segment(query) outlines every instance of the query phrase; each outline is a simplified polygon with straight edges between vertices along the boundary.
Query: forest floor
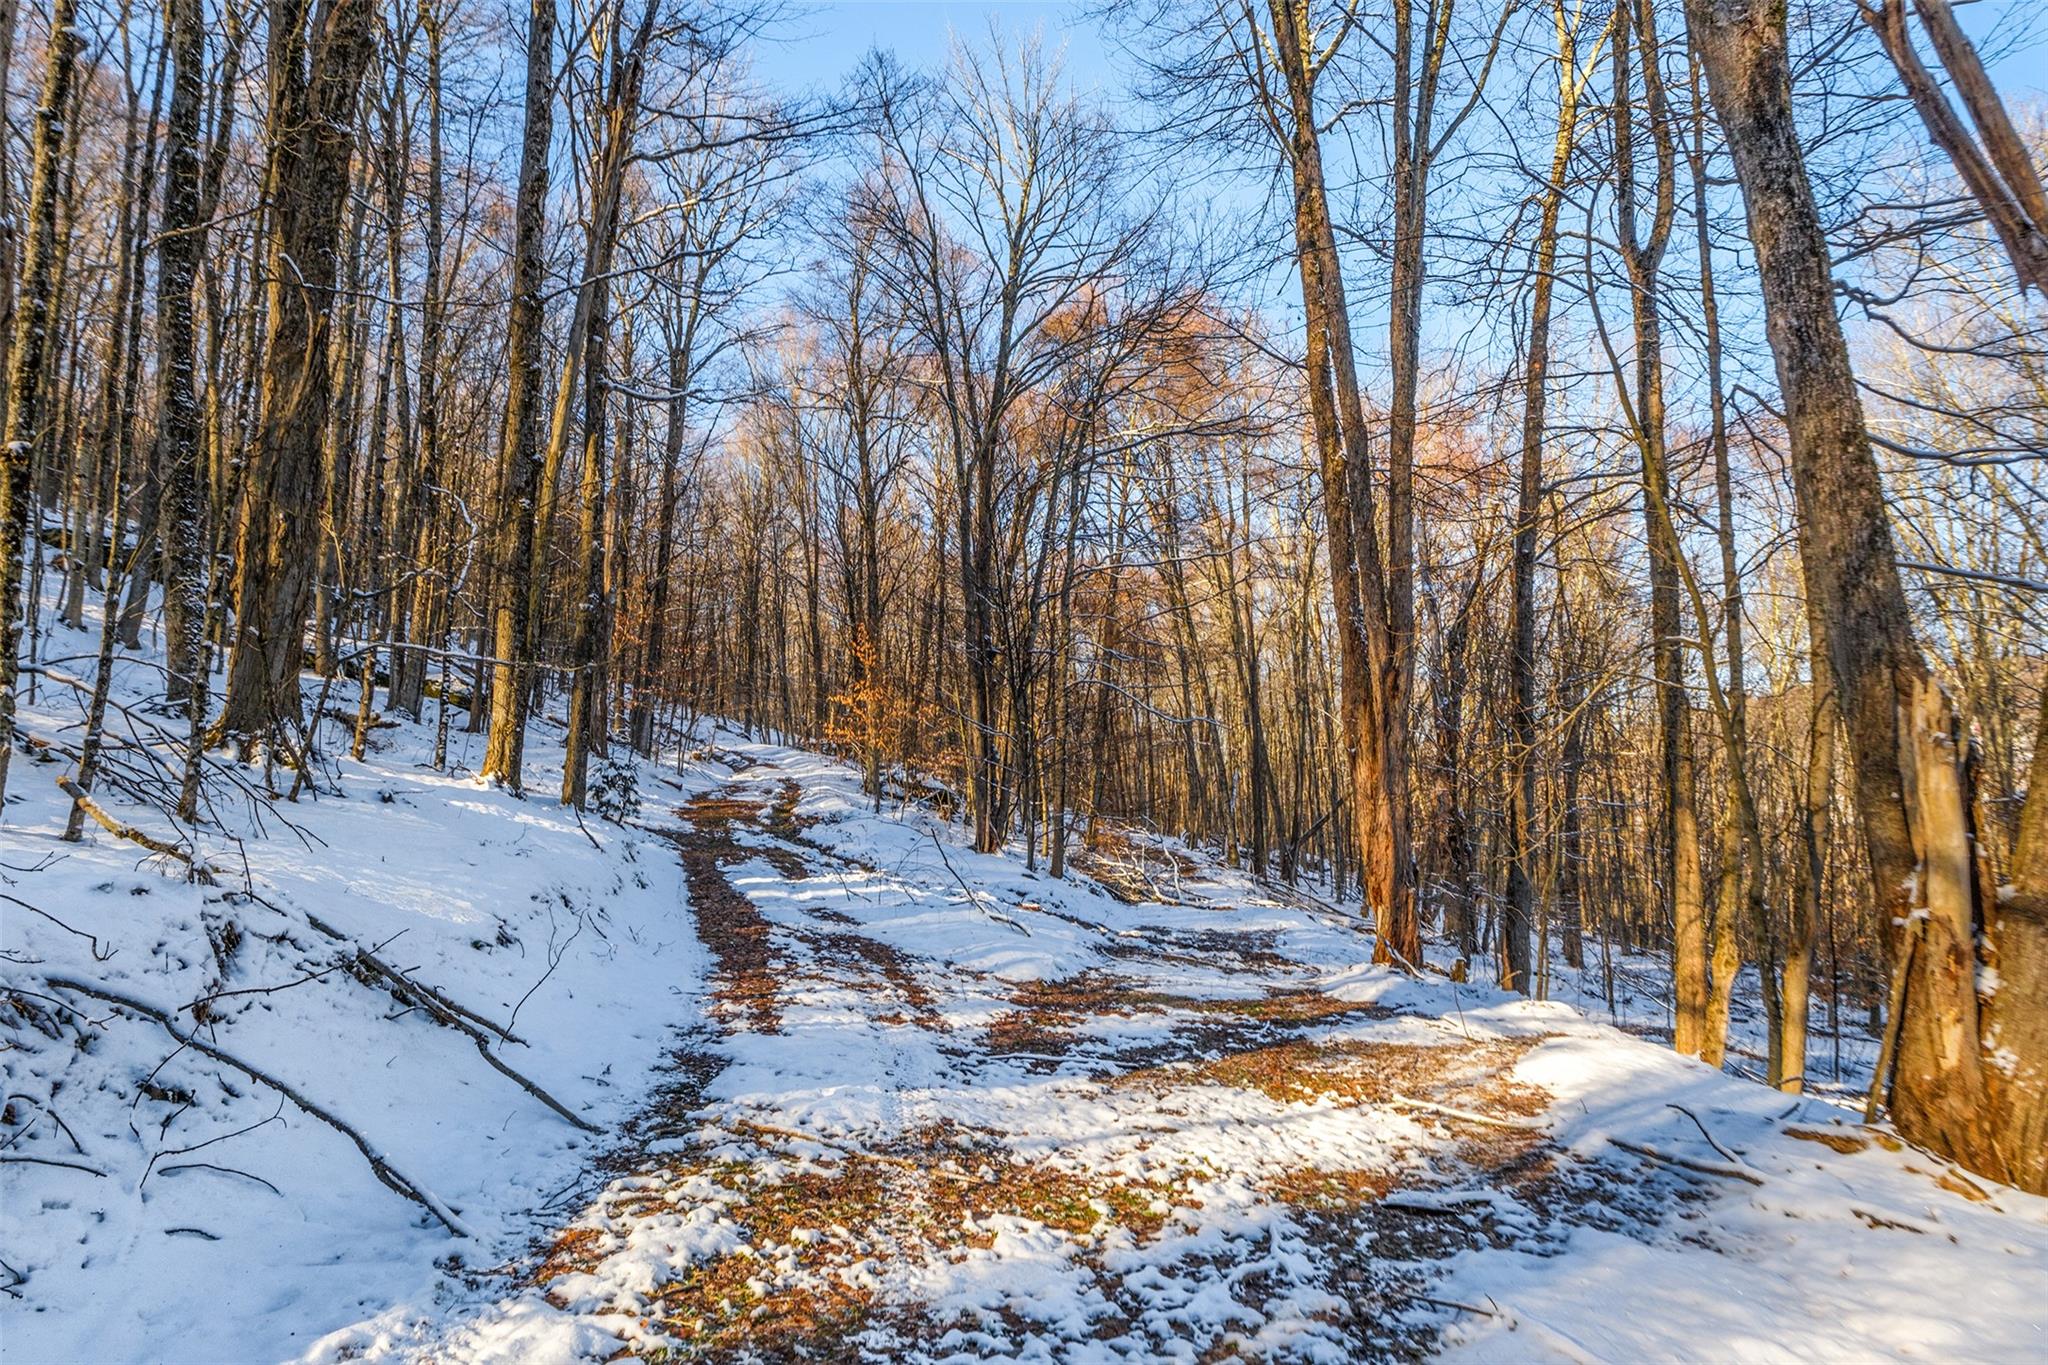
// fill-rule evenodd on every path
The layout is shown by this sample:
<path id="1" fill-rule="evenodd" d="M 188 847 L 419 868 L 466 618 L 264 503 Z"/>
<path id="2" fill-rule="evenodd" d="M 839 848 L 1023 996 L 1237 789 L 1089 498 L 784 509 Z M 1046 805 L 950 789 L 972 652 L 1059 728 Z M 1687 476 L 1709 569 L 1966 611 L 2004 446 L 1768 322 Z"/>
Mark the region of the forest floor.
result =
<path id="1" fill-rule="evenodd" d="M 1081 876 L 1060 882 L 960 849 L 926 818 L 869 812 L 849 770 L 800 751 L 737 744 L 708 751 L 727 777 L 677 806 L 673 832 L 709 965 L 706 1024 L 678 1040 L 663 1084 L 593 1165 L 577 1211 L 547 1227 L 526 1256 L 475 1282 L 477 1302 L 422 1323 L 389 1316 L 328 1339 L 314 1354 L 425 1355 L 438 1360 L 582 1359 L 626 1351 L 642 1359 L 1502 1359 L 2008 1357 L 2048 1346 L 2040 1299 L 2021 1285 L 2048 1268 L 2048 1202 L 1986 1186 L 1825 1104 L 1726 1079 L 1568 1009 L 1376 969 L 1354 920 L 1151 841 L 1126 837 L 1080 858 Z"/>
<path id="2" fill-rule="evenodd" d="M 912 804 L 873 811 L 850 767 L 710 729 L 679 764 L 634 766 L 643 808 L 630 824 L 576 820 L 544 793 L 522 801 L 463 775 L 480 739 L 456 732 L 449 774 L 423 766 L 431 725 L 381 724 L 364 760 L 329 759 L 317 791 L 292 804 L 255 796 L 261 772 L 220 766 L 214 832 L 183 833 L 217 886 L 98 830 L 64 844 L 61 746 L 75 729 L 76 691 L 47 679 L 25 715 L 53 747 L 17 754 L 1 841 L 6 1112 L 0 1115 L 0 1320 L 8 1361 L 81 1360 L 1107 1359 L 2038 1359 L 2048 1354 L 2048 1202 L 1980 1182 L 1859 1122 L 1839 1096 L 1790 1097 L 1708 1069 L 1570 1007 L 1375 967 L 1356 917 L 1129 831 L 1081 853 L 1066 879 L 963 847 L 959 829 Z M 150 674 L 123 669 L 120 763 L 101 795 L 121 818 L 165 830 L 150 800 Z M 546 723 L 530 748 L 537 794 L 553 782 L 559 750 Z M 446 1019 L 438 997 L 490 1025 L 482 1039 Z M 421 1198 L 411 1203 L 363 1159 L 371 1153 Z"/>

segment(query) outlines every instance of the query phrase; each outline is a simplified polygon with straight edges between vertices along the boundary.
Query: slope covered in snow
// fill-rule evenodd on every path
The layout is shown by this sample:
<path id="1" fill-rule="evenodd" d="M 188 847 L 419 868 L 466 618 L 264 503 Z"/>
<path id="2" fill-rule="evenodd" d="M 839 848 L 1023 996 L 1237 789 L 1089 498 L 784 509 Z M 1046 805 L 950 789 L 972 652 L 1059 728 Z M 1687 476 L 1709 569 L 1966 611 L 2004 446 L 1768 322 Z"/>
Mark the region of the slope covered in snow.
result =
<path id="1" fill-rule="evenodd" d="M 588 832 L 550 797 L 524 801 L 431 768 L 432 724 L 381 724 L 362 763 L 347 760 L 347 729 L 324 724 L 327 764 L 316 791 L 291 802 L 263 798 L 261 770 L 215 763 L 207 785 L 215 826 L 186 832 L 122 790 L 149 791 L 171 719 L 148 709 L 161 677 L 146 660 L 117 663 L 110 778 L 98 790 L 109 812 L 164 839 L 193 838 L 217 885 L 186 881 L 183 866 L 87 824 L 81 843 L 61 840 L 70 802 L 54 784 L 72 765 L 57 749 L 16 754 L 0 841 L 0 965 L 6 1101 L 0 1171 L 6 1213 L 4 1335 L 9 1360 L 277 1359 L 393 1300 L 431 1296 L 446 1264 L 482 1265 L 528 1236 L 524 1212 L 572 1179 L 598 1144 L 479 1056 L 478 1031 L 500 1061 L 602 1133 L 638 1106 L 676 1028 L 695 1018 L 704 961 L 670 846 L 641 831 L 591 819 Z M 422 1208 L 385 1186 L 350 1138 L 244 1070 L 182 1044 L 175 1030 L 253 1067 L 358 1132 L 396 1174 L 445 1207 L 471 1237 L 455 1239 Z M 46 677 L 23 716 L 31 735 L 75 742 L 83 697 Z M 487 1021 L 437 1022 L 433 1003 L 356 960 L 356 949 Z M 532 746 L 531 787 L 546 793 L 559 781 L 559 751 L 543 727 Z M 150 1007 L 165 1022 L 50 982 L 68 979 Z M 44 656 L 89 654 L 95 639 L 59 629 Z M 475 764 L 482 738 L 459 733 L 450 742 L 456 764 Z"/>
<path id="2" fill-rule="evenodd" d="M 215 887 L 96 829 L 66 845 L 56 766 L 21 765 L 1 836 L 8 1001 L 5 1330 L 9 1359 L 604 1360 L 624 1348 L 655 1358 L 1387 1358 L 1434 1352 L 1481 1360 L 2024 1358 L 2047 1352 L 2048 1202 L 1980 1184 L 1832 1105 L 1725 1077 L 1566 1007 L 1376 968 L 1353 918 L 1138 837 L 1103 841 L 1061 882 L 962 847 L 958 830 L 915 808 L 871 811 L 853 771 L 818 756 L 708 732 L 679 765 L 637 767 L 638 827 L 578 821 L 545 796 L 522 801 L 423 766 L 431 731 L 400 724 L 294 804 L 215 793 L 228 838 L 198 835 Z M 433 1210 L 384 1186 L 350 1139 L 279 1092 L 276 1082 L 350 1126 Z M 464 1028 L 354 955 L 357 949 L 489 1022 Z M 46 687 L 30 726 L 61 735 L 77 702 Z M 598 1132 L 584 1132 L 478 1054 L 486 1051 Z M 126 677 L 121 697 L 139 706 L 149 680 Z"/>

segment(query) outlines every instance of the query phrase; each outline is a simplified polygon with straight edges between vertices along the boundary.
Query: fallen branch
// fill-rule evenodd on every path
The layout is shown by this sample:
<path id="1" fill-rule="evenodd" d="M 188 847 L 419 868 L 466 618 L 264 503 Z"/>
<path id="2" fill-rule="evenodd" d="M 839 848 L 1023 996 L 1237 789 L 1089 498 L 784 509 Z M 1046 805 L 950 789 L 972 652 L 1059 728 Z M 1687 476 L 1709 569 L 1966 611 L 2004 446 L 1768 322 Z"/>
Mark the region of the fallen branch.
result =
<path id="1" fill-rule="evenodd" d="M 1491 1126 L 1533 1132 L 1547 1132 L 1549 1126 L 1533 1120 L 1506 1119 L 1460 1109 L 1395 1093 L 1389 1101 L 1397 1106 L 1416 1108 L 1437 1113 L 1450 1118 Z"/>
<path id="2" fill-rule="evenodd" d="M 1708 1175 L 1738 1180 L 1760 1187 L 1765 1183 L 1762 1177 L 1746 1169 L 1677 1156 L 1610 1135 L 1607 1140 L 1617 1147 L 1641 1157 L 1677 1168 Z"/>
<path id="3" fill-rule="evenodd" d="M 27 901 L 6 893 L 0 893 L 0 898 L 38 915 L 71 934 L 88 940 L 92 957 L 96 962 L 104 962 L 110 959 L 116 950 L 110 949 L 102 951 L 97 937 L 85 931 L 78 930 L 57 917 Z"/>
<path id="4" fill-rule="evenodd" d="M 272 1183 L 261 1177 L 240 1169 L 209 1162 L 190 1162 L 163 1166 L 158 1169 L 160 1173 L 167 1176 L 194 1169 L 205 1169 L 242 1177 L 264 1186 L 273 1193 L 282 1197 L 281 1191 Z"/>
<path id="5" fill-rule="evenodd" d="M 583 819 L 581 808 L 573 802 L 567 804 L 580 830 L 596 851 L 603 852 L 602 845 L 588 829 Z"/>
<path id="6" fill-rule="evenodd" d="M 164 1157 L 186 1155 L 252 1132 L 280 1119 L 284 1102 L 281 1097 L 279 1106 L 271 1116 L 239 1129 L 210 1138 L 195 1144 L 179 1148 L 160 1151 L 152 1156 L 138 1185 L 138 1191 L 146 1183 L 150 1175 L 156 1168 L 156 1163 Z M 203 1165 L 208 1163 L 191 1163 Z"/>
<path id="7" fill-rule="evenodd" d="M 391 992 L 404 1003 L 411 1003 L 425 1009 L 433 1020 L 468 1036 L 486 1063 L 575 1128 L 591 1134 L 602 1132 L 600 1128 L 569 1109 L 534 1081 L 507 1064 L 489 1048 L 489 1040 L 483 1030 L 470 1022 L 467 1013 L 437 994 L 420 987 L 394 969 L 386 968 L 380 973 L 399 983 Z M 367 957 L 366 949 L 358 952 Z"/>
<path id="8" fill-rule="evenodd" d="M 309 911 L 303 914 L 311 928 L 353 950 L 355 963 L 371 976 L 383 980 L 396 998 L 424 1009 L 436 1022 L 464 1033 L 473 1041 L 485 1062 L 577 1129 L 594 1134 L 603 1130 L 572 1111 L 528 1077 L 506 1064 L 490 1049 L 485 1030 L 508 1043 L 526 1045 L 522 1038 L 391 966 L 366 947 Z M 252 894 L 252 898 L 280 915 L 286 913 L 272 903 Z"/>
<path id="9" fill-rule="evenodd" d="M 1005 924 L 1025 936 L 1030 936 L 1030 932 L 1021 922 L 990 910 L 981 904 L 979 897 L 968 885 L 955 868 L 935 832 L 927 828 L 927 832 L 947 869 L 967 897 L 969 903 L 991 921 Z"/>
<path id="10" fill-rule="evenodd" d="M 345 967 L 347 963 L 335 962 L 323 969 L 303 975 L 291 981 L 272 985 L 217 991 L 194 999 L 179 1008 L 179 1013 L 193 1013 L 197 1018 L 197 1012 L 221 1000 L 249 995 L 271 995 L 319 980 Z"/>
<path id="11" fill-rule="evenodd" d="M 82 788 L 68 776 L 56 778 L 56 785 L 72 798 L 77 807 L 108 832 L 118 838 L 138 844 L 155 853 L 178 860 L 187 866 L 194 880 L 206 885 L 217 884 L 212 868 L 197 861 L 192 853 L 176 845 L 152 836 L 138 827 L 120 822 L 102 807 Z"/>
<path id="12" fill-rule="evenodd" d="M 1710 1146 L 1732 1166 L 1746 1167 L 1746 1163 L 1716 1140 L 1696 1114 L 1684 1105 L 1668 1102 L 1666 1107 L 1680 1112 L 1692 1121 Z"/>
<path id="13" fill-rule="evenodd" d="M 82 1163 L 59 1159 L 46 1158 L 24 1155 L 0 1155 L 0 1164 L 34 1164 L 78 1170 L 100 1178 L 107 1178 L 107 1172 Z"/>
<path id="14" fill-rule="evenodd" d="M 25 1092 L 11 1091 L 0 1099 L 0 1106 L 19 1100 L 33 1108 L 41 1115 L 50 1119 L 71 1143 L 76 1154 L 85 1156 L 85 1150 L 74 1132 L 56 1111 L 46 1103 Z M 31 1123 L 23 1126 L 2 1145 L 10 1148 L 32 1131 L 35 1124 Z"/>
<path id="15" fill-rule="evenodd" d="M 376 957 L 369 951 L 308 913 L 307 919 L 315 928 L 355 948 L 357 963 L 387 983 L 396 999 L 422 1008 L 438 1023 L 469 1036 L 486 1063 L 573 1126 L 588 1133 L 598 1133 L 602 1129 L 570 1110 L 535 1082 L 507 1064 L 490 1049 L 485 1027 L 511 1043 L 521 1041 L 508 1031 L 477 1016 L 437 992 L 418 983 Z"/>
<path id="16" fill-rule="evenodd" d="M 582 910 L 578 910 L 576 927 L 568 939 L 557 946 L 555 941 L 557 932 L 552 907 L 550 907 L 550 940 L 548 948 L 548 966 L 540 977 L 521 997 L 514 1007 L 509 1019 L 512 1025 L 516 1025 L 517 1016 L 524 1005 L 552 976 L 569 949 L 587 926 L 588 919 Z"/>
<path id="17" fill-rule="evenodd" d="M 308 1115 L 322 1121 L 346 1137 L 355 1145 L 381 1183 L 430 1212 L 453 1236 L 468 1238 L 471 1234 L 436 1196 L 394 1169 L 362 1133 L 285 1082 L 178 1027 L 172 1015 L 136 999 L 68 978 L 52 977 L 47 980 L 51 986 L 99 1000 L 153 1020 L 177 1041 L 278 1091 Z"/>
<path id="18" fill-rule="evenodd" d="M 1500 1312 L 1457 1301 L 1433 1297 L 1388 1286 L 1376 1291 L 1382 1294 L 1442 1308 L 1452 1309 L 1491 1318 L 1499 1318 L 1503 1316 Z"/>
<path id="19" fill-rule="evenodd" d="M 385 962 L 354 939 L 312 913 L 305 912 L 304 918 L 312 928 L 333 940 L 348 946 L 354 953 L 356 962 L 372 975 L 383 979 L 394 989 L 415 997 L 429 1013 L 457 1028 L 461 1019 L 495 1035 L 507 1043 L 527 1046 L 525 1040 L 501 1025 L 463 1006 L 434 989 L 419 982 Z M 261 897 L 251 897 L 280 915 L 286 913 Z"/>

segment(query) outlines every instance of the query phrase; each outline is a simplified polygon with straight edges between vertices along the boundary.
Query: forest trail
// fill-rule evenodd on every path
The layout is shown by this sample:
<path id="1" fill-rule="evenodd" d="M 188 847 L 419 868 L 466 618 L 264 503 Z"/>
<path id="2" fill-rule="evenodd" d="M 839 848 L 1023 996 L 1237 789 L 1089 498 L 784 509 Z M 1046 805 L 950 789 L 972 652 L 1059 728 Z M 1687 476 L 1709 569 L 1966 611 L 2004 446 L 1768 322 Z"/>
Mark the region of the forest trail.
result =
<path id="1" fill-rule="evenodd" d="M 250 893 L 162 876 L 114 838 L 62 846 L 62 793 L 42 782 L 17 806 L 11 894 L 38 911 L 5 918 L 11 961 L 169 1010 L 210 999 L 209 1038 L 343 1117 L 468 1228 L 463 1238 L 379 1182 L 354 1145 L 130 1010 L 71 1007 L 55 1038 L 19 1029 L 11 1063 L 18 1118 L 5 1168 L 9 1214 L 22 1213 L 6 1330 L 11 1359 L 153 1360 L 162 1341 L 211 1341 L 218 1359 L 424 1362 L 813 1359 L 1266 1360 L 2016 1359 L 2043 1355 L 2048 1201 L 1986 1186 L 1870 1127 L 1842 1097 L 1791 1097 L 1713 1070 L 1566 1005 L 1377 967 L 1358 918 L 1137 829 L 1104 827 L 1063 879 L 965 846 L 960 824 L 892 797 L 878 813 L 849 765 L 705 726 L 676 763 L 635 765 L 639 817 L 597 822 L 421 765 L 432 728 L 396 725 L 344 772 L 342 794 L 289 808 L 320 857 L 250 837 Z M 313 917 L 522 1038 L 492 1052 L 568 1106 L 576 1125 L 483 1063 L 472 1040 L 349 971 Z M 129 1311 L 101 1312 L 112 1283 Z"/>
<path id="2" fill-rule="evenodd" d="M 1572 1315 L 1505 1301 L 1478 1267 L 1492 1256 L 1536 1284 L 1545 1264 L 1624 1244 L 1649 1263 L 1738 1254 L 1742 1236 L 1715 1225 L 1717 1205 L 1762 1187 L 1766 1177 L 1723 1141 L 1755 1138 L 1758 1114 L 1646 1104 L 1654 1134 L 1589 1141 L 1562 1123 L 1532 1055 L 1583 1048 L 1589 1027 L 1563 1011 L 1364 969 L 1370 946 L 1347 918 L 1137 839 L 1095 853 L 1104 895 L 945 847 L 907 822 L 868 815 L 846 775 L 808 754 L 764 748 L 716 755 L 732 776 L 674 812 L 695 922 L 711 960 L 706 1027 L 688 1037 L 672 1059 L 677 1075 L 596 1167 L 603 1183 L 514 1276 L 517 1292 L 446 1341 L 447 1354 L 492 1359 L 554 1345 L 597 1356 L 608 1341 L 649 1359 L 1406 1359 L 1457 1347 L 1586 1361 L 1613 1350 Z M 1928 1230 L 1920 1213 L 1856 1210 L 1860 1229 Z M 1840 1162 L 1869 1144 L 1845 1131 L 1829 1146 L 1795 1140 L 1783 1146 Z M 1174 878 L 1174 903 L 1128 896 L 1147 870 Z M 1774 1096 L 1770 1112 L 1789 1116 L 1801 1103 Z"/>

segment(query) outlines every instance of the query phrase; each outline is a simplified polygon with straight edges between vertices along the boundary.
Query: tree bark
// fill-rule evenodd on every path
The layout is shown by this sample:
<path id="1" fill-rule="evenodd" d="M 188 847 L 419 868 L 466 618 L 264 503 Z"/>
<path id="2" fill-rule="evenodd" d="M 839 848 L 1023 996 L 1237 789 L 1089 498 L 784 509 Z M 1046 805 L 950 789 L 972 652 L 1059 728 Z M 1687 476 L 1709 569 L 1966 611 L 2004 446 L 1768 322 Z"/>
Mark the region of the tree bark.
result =
<path id="1" fill-rule="evenodd" d="M 1305 0 L 1269 0 L 1274 40 L 1287 89 L 1286 150 L 1294 188 L 1295 233 L 1307 332 L 1307 384 L 1321 467 L 1340 664 L 1339 704 L 1366 903 L 1375 915 L 1378 938 L 1376 957 L 1417 963 L 1420 953 L 1408 820 L 1406 726 L 1388 713 L 1403 702 L 1387 574 L 1404 574 L 1405 565 L 1385 569 L 1374 515 L 1367 434 L 1350 333 L 1348 306 L 1329 212 L 1315 105 L 1310 18 Z"/>
<path id="2" fill-rule="evenodd" d="M 4 801 L 9 761 L 15 739 L 15 689 L 25 610 L 21 589 L 27 550 L 31 474 L 39 445 L 43 441 L 41 387 L 49 351 L 56 289 L 58 170 L 65 133 L 63 114 L 69 108 L 77 59 L 85 43 L 76 25 L 76 0 L 54 0 L 42 91 L 33 126 L 33 158 L 20 289 L 7 367 L 9 400 L 4 429 L 4 470 L 0 470 L 0 629 L 0 801 Z"/>
<path id="3" fill-rule="evenodd" d="M 318 551 L 322 442 L 331 390 L 328 348 L 341 215 L 349 184 L 358 89 L 376 42 L 374 6 L 363 0 L 286 0 L 271 13 L 268 67 L 270 102 L 266 180 L 271 226 L 267 257 L 265 341 L 257 424 L 237 546 L 233 637 L 221 730 L 249 738 L 298 719 L 302 641 Z"/>
<path id="4" fill-rule="evenodd" d="M 1830 259 L 1794 121 L 1783 7 L 1764 0 L 1687 0 L 1687 14 L 1744 195 L 1790 439 L 1801 554 L 1811 610 L 1823 624 L 1827 658 L 1839 700 L 1876 895 L 1904 993 L 1890 1110 L 1901 1132 L 1977 1171 L 2039 1193 L 2048 1188 L 2048 1041 L 2048 939 L 2040 907 L 2017 902 L 1988 908 L 1979 900 L 1958 725 L 1913 636 L 1880 482 L 1833 297 Z M 1979 1005 L 1979 936 L 1999 978 Z"/>
<path id="5" fill-rule="evenodd" d="M 507 335 L 507 366 L 510 377 L 497 472 L 498 497 L 495 509 L 493 596 L 491 608 L 491 718 L 481 776 L 517 792 L 521 790 L 528 682 L 524 659 L 528 626 L 533 523 L 540 475 L 539 416 L 543 378 L 542 372 L 545 215 L 550 176 L 549 155 L 553 127 L 555 0 L 531 0 L 527 34 L 527 67 L 524 99 L 525 121 L 514 224 L 511 301 Z"/>

